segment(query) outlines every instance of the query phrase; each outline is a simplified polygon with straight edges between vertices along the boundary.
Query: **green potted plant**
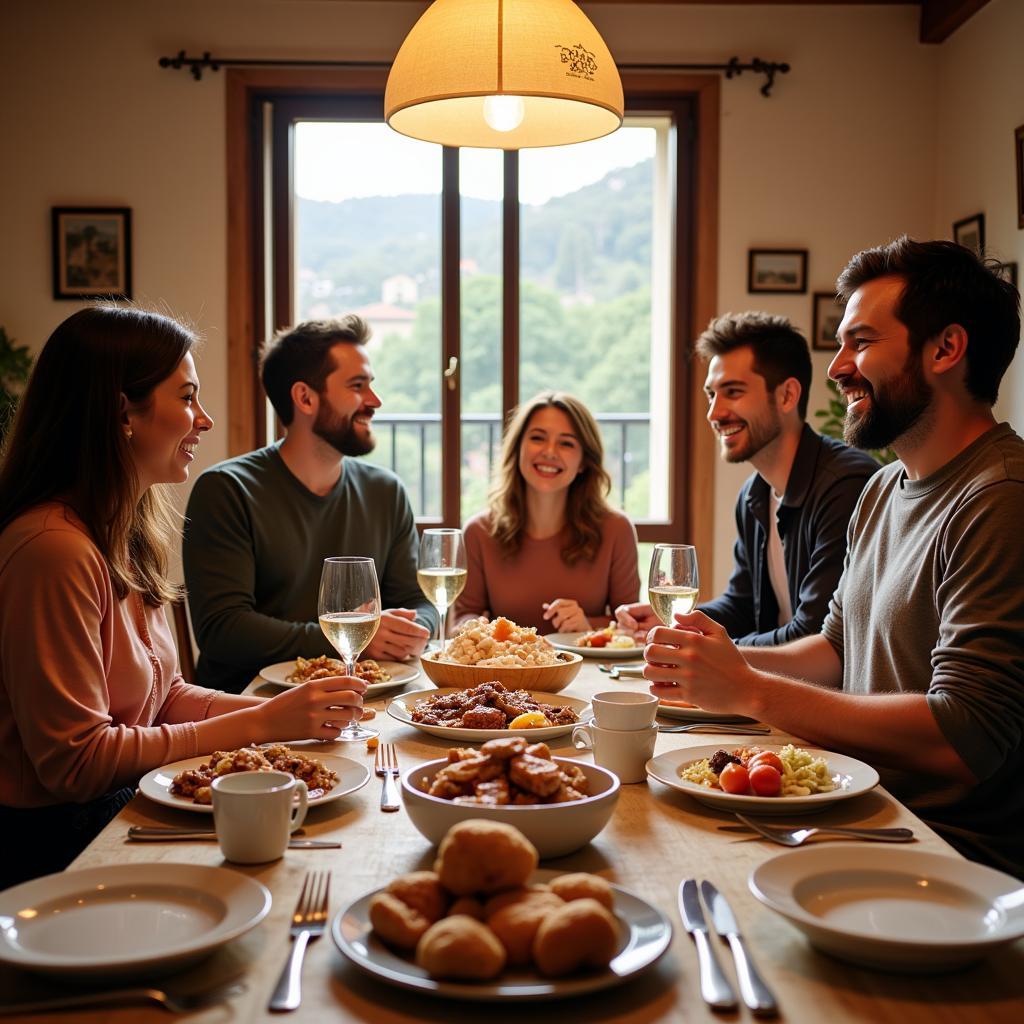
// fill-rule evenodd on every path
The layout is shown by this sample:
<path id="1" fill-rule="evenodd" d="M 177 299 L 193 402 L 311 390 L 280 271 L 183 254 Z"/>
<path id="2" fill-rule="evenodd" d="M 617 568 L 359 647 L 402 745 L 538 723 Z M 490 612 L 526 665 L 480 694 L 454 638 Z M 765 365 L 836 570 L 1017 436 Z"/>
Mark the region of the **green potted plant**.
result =
<path id="1" fill-rule="evenodd" d="M 0 442 L 2 442 L 13 416 L 20 392 L 29 377 L 32 360 L 28 347 L 17 344 L 15 340 L 9 337 L 4 328 L 0 325 Z"/>
<path id="2" fill-rule="evenodd" d="M 846 411 L 846 405 L 835 382 L 830 377 L 826 382 L 831 395 L 827 409 L 815 411 L 815 417 L 822 421 L 819 425 L 819 431 L 823 434 L 839 440 L 843 440 L 843 430 Z M 880 464 L 885 465 L 894 461 L 898 458 L 891 448 L 886 448 L 868 451 Z"/>

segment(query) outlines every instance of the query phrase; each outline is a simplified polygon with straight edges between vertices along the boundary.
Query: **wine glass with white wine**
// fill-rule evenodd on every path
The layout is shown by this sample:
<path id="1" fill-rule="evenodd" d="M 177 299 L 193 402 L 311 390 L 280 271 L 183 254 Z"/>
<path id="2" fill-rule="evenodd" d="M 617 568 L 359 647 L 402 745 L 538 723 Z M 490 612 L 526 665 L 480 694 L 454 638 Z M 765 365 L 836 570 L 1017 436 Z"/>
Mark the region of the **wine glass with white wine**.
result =
<path id="1" fill-rule="evenodd" d="M 381 606 L 378 582 L 373 558 L 339 556 L 325 558 L 321 578 L 318 607 L 319 621 L 322 631 L 344 661 L 346 674 L 354 676 L 357 657 L 371 641 L 380 624 Z M 365 740 L 377 735 L 377 731 L 365 728 L 357 719 L 350 722 L 338 735 L 338 740 L 345 741 Z"/>
<path id="2" fill-rule="evenodd" d="M 465 547 L 462 533 L 460 529 L 439 528 L 424 530 L 421 538 L 418 562 L 417 579 L 424 594 L 438 611 L 440 620 L 437 641 L 437 650 L 443 649 L 445 623 L 448 610 L 462 591 L 467 581 L 467 571 Z"/>
<path id="3" fill-rule="evenodd" d="M 656 544 L 652 554 L 649 576 L 648 595 L 649 602 L 657 617 L 667 626 L 674 625 L 674 614 L 689 614 L 697 604 L 699 592 L 699 581 L 696 549 L 693 545 Z"/>

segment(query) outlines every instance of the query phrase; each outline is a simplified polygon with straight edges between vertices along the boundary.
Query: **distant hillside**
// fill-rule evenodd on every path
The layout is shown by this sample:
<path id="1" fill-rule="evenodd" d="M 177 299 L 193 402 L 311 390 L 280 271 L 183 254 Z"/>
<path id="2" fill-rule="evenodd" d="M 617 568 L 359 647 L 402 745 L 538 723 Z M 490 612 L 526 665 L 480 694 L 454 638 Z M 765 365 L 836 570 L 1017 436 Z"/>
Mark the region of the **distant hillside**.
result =
<path id="1" fill-rule="evenodd" d="M 632 291 L 649 275 L 651 222 L 650 159 L 633 167 L 612 172 L 598 182 L 538 207 L 522 207 L 521 244 L 524 277 L 555 289 L 612 298 Z M 419 280 L 421 300 L 437 294 L 440 241 L 440 196 L 409 196 L 354 199 L 336 203 L 299 198 L 296 204 L 299 266 L 333 290 L 318 297 L 340 310 L 379 301 L 382 280 L 401 272 Z M 473 260 L 481 273 L 500 274 L 500 202 L 466 198 L 462 204 L 462 260 Z"/>

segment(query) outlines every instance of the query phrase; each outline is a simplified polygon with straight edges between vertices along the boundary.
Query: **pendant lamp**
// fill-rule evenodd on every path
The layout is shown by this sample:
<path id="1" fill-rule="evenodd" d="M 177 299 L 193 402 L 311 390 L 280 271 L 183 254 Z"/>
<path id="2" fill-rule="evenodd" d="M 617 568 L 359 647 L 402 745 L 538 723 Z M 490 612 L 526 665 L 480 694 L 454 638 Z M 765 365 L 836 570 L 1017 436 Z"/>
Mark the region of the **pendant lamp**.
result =
<path id="1" fill-rule="evenodd" d="M 385 119 L 392 128 L 403 135 L 448 146 L 511 149 L 556 146 L 595 139 L 615 131 L 622 124 L 624 104 L 621 81 L 610 52 L 595 27 L 572 0 L 435 0 L 410 31 L 392 65 L 385 92 Z"/>

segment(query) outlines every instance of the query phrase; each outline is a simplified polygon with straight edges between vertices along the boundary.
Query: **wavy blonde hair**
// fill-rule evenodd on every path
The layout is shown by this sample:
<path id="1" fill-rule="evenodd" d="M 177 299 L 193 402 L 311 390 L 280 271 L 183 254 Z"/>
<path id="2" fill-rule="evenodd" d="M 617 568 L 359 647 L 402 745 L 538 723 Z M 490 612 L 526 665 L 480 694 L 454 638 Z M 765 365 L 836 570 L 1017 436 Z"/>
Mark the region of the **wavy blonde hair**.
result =
<path id="1" fill-rule="evenodd" d="M 166 578 L 171 540 L 179 534 L 172 502 L 164 488 L 158 485 L 137 496 L 138 481 L 130 446 L 121 422 L 121 400 L 140 410 L 149 406 L 154 388 L 170 375 L 196 342 L 195 335 L 172 318 L 135 308 L 96 306 L 78 311 L 58 326 L 42 349 L 20 403 L 0 464 L 0 530 L 31 507 L 50 501 L 65 501 L 84 523 L 107 564 L 115 591 L 122 601 L 130 591 L 138 591 L 147 605 L 158 606 L 179 596 L 182 590 Z"/>
<path id="2" fill-rule="evenodd" d="M 565 518 L 570 534 L 561 551 L 561 559 L 570 567 L 581 559 L 593 559 L 601 545 L 603 521 L 611 510 L 607 501 L 611 480 L 603 465 L 603 445 L 597 423 L 583 402 L 571 394 L 556 391 L 540 393 L 518 407 L 511 416 L 503 438 L 501 462 L 496 481 L 489 495 L 490 531 L 506 558 L 513 557 L 521 548 L 526 528 L 526 484 L 518 465 L 520 444 L 534 414 L 542 408 L 557 408 L 567 415 L 582 449 L 583 456 L 579 472 L 569 487 Z"/>

